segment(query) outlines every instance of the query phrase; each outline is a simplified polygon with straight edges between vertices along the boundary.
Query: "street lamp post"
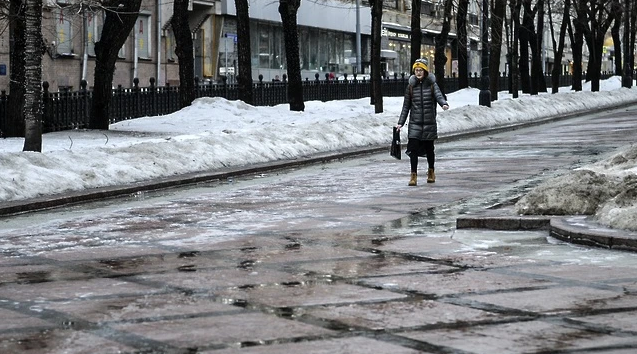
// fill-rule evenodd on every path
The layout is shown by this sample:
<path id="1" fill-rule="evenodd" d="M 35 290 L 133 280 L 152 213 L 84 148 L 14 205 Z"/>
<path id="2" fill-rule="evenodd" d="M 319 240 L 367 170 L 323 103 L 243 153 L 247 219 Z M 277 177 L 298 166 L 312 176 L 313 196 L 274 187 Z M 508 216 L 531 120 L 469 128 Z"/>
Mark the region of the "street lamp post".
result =
<path id="1" fill-rule="evenodd" d="M 481 89 L 479 93 L 479 105 L 490 107 L 491 105 L 491 95 L 489 87 L 490 86 L 489 75 L 489 53 L 488 46 L 489 48 L 488 35 L 488 0 L 482 0 L 482 17 L 481 40 L 482 44 L 481 61 L 482 66 L 481 73 Z"/>

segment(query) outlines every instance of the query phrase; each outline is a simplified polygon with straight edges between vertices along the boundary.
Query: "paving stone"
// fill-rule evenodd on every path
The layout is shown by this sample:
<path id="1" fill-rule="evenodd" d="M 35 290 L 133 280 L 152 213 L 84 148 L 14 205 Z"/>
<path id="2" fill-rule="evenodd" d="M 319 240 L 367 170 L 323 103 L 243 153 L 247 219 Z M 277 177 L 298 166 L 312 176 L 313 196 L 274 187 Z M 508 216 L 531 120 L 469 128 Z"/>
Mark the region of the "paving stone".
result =
<path id="1" fill-rule="evenodd" d="M 167 343 L 173 346 L 187 348 L 225 344 L 232 346 L 236 346 L 243 342 L 256 342 L 265 341 L 329 335 L 335 333 L 329 330 L 296 321 L 279 318 L 260 313 L 248 313 L 235 315 L 202 317 L 174 320 L 116 324 L 111 326 L 118 330 L 128 332 L 157 341 Z"/>
<path id="2" fill-rule="evenodd" d="M 637 333 L 637 321 L 634 320 L 637 318 L 637 311 L 630 311 L 626 312 L 610 313 L 606 314 L 587 316 L 584 317 L 570 318 L 579 322 L 583 322 L 596 326 L 605 326 L 616 330 Z M 637 308 L 637 300 L 633 296 L 632 301 L 633 308 Z"/>
<path id="3" fill-rule="evenodd" d="M 181 288 L 207 290 L 213 291 L 219 288 L 236 287 L 256 287 L 269 284 L 301 282 L 309 280 L 305 277 L 261 267 L 256 266 L 251 269 L 222 269 L 198 270 L 194 267 L 192 271 L 180 272 L 174 272 L 157 274 L 139 275 L 133 278 L 137 281 L 157 283 Z"/>
<path id="4" fill-rule="evenodd" d="M 0 333 L 3 331 L 13 330 L 21 328 L 39 327 L 43 328 L 50 327 L 54 327 L 54 324 L 48 322 L 39 318 L 6 309 L 0 308 L 0 318 L 2 319 L 0 322 Z M 5 307 L 10 307 L 12 306 L 5 301 L 0 303 Z"/>
<path id="5" fill-rule="evenodd" d="M 508 353 L 523 353 L 548 352 L 562 350 L 589 349 L 628 345 L 637 346 L 637 338 L 631 337 L 614 336 L 609 334 L 582 329 L 567 327 L 540 321 L 516 322 L 515 323 L 486 326 L 465 327 L 457 329 L 444 329 L 422 332 L 406 332 L 399 335 L 425 342 L 477 354 Z"/>
<path id="6" fill-rule="evenodd" d="M 39 304 L 39 309 L 46 310 L 52 310 L 70 317 L 79 318 L 98 324 L 103 323 L 144 319 L 160 319 L 168 317 L 190 316 L 217 313 L 221 314 L 234 313 L 239 313 L 245 310 L 238 307 L 221 303 L 208 296 L 189 296 L 178 293 L 171 294 L 149 295 L 141 297 L 120 297 L 104 299 L 95 299 L 79 301 L 47 302 Z"/>
<path id="7" fill-rule="evenodd" d="M 251 289 L 227 289 L 216 293 L 223 298 L 244 300 L 253 304 L 261 304 L 274 307 L 284 308 L 303 306 L 309 306 L 353 303 L 360 302 L 383 301 L 395 299 L 405 298 L 406 295 L 395 293 L 389 291 L 373 289 L 349 284 L 332 284 L 328 281 L 322 282 L 316 282 L 306 283 L 284 284 L 273 286 L 258 287 Z"/>
<path id="8" fill-rule="evenodd" d="M 427 354 L 431 352 L 414 350 L 389 343 L 362 337 L 351 337 L 326 340 L 307 341 L 296 343 L 277 344 L 266 346 L 260 346 L 237 349 L 228 349 L 202 352 L 202 354 L 269 354 L 292 353 L 317 354 L 357 354 L 380 353 L 405 354 L 414 354 L 418 353 Z"/>
<path id="9" fill-rule="evenodd" d="M 602 265 L 563 264 L 558 266 L 554 265 L 548 266 L 544 265 L 532 266 L 527 266 L 520 269 L 520 272 L 534 274 L 549 276 L 567 280 L 578 281 L 591 281 L 603 283 L 614 283 L 620 280 L 632 277 L 634 269 L 629 267 L 610 267 Z"/>
<path id="10" fill-rule="evenodd" d="M 507 317 L 485 311 L 429 300 L 415 299 L 411 301 L 394 301 L 372 304 L 355 304 L 343 306 L 333 306 L 314 308 L 309 309 L 300 313 L 335 321 L 356 328 L 362 327 L 372 330 L 405 329 L 411 327 L 468 322 L 499 320 Z"/>
<path id="11" fill-rule="evenodd" d="M 137 284 L 116 279 L 89 279 L 91 280 L 67 281 L 60 281 L 30 284 L 10 284 L 0 287 L 0 298 L 6 298 L 18 301 L 41 301 L 50 300 L 79 299 L 98 296 L 111 296 L 115 295 L 120 296 L 134 294 L 143 295 L 158 292 L 158 290 L 153 288 Z"/>
<path id="12" fill-rule="evenodd" d="M 415 261 L 397 257 L 391 257 L 377 256 L 362 259 L 319 262 L 301 264 L 298 268 L 308 272 L 310 276 L 312 275 L 348 278 L 371 276 L 376 276 L 411 273 L 421 273 L 444 272 L 457 270 L 459 268 L 439 264 Z"/>
<path id="13" fill-rule="evenodd" d="M 622 291 L 601 290 L 587 287 L 558 287 L 554 288 L 523 291 L 507 293 L 500 293 L 484 295 L 470 296 L 464 297 L 469 300 L 495 305 L 507 308 L 540 313 L 551 313 L 567 311 L 581 311 L 593 309 L 613 307 L 613 303 L 623 296 L 627 296 L 627 301 L 632 301 L 637 307 L 637 297 L 633 296 L 624 295 Z M 619 302 L 615 307 L 623 307 L 623 303 Z"/>
<path id="14" fill-rule="evenodd" d="M 394 289 L 404 291 L 416 291 L 420 293 L 440 296 L 456 294 L 467 294 L 487 291 L 550 286 L 552 282 L 540 279 L 535 279 L 531 277 L 518 277 L 482 271 L 468 270 L 446 274 L 431 274 L 401 275 L 382 277 L 368 278 L 361 281 L 365 284 L 380 287 L 384 289 Z"/>
<path id="15" fill-rule="evenodd" d="M 21 266 L 16 266 L 0 268 L 0 286 L 4 283 L 17 283 L 21 284 L 30 283 L 38 283 L 62 280 L 70 280 L 87 279 L 91 276 L 79 271 L 63 268 L 53 265 L 25 265 Z"/>
<path id="16" fill-rule="evenodd" d="M 0 333 L 0 352 L 8 354 L 45 354 L 54 353 L 75 354 L 98 353 L 122 353 L 133 352 L 134 348 L 118 342 L 103 338 L 99 336 L 85 332 L 64 330 L 57 329 L 53 330 L 35 331 L 15 333 Z"/>

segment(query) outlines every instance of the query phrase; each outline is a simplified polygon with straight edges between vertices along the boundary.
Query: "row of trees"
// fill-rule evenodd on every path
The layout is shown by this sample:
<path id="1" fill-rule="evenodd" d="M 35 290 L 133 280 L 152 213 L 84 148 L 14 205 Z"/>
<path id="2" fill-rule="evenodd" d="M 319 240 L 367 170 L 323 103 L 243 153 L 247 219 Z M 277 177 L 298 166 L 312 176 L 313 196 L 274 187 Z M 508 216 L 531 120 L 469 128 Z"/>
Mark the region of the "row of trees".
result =
<path id="1" fill-rule="evenodd" d="M 589 51 L 587 79 L 591 81 L 593 92 L 599 89 L 604 38 L 610 29 L 615 45 L 615 56 L 624 60 L 616 60 L 615 74 L 624 76 L 623 85 L 630 87 L 632 80 L 637 13 L 637 4 L 632 0 L 491 0 L 488 11 L 491 15 L 489 28 L 490 38 L 488 64 L 490 77 L 499 77 L 500 49 L 505 44 L 511 72 L 513 96 L 517 97 L 519 85 L 524 93 L 546 92 L 541 57 L 545 18 L 549 18 L 549 25 L 556 64 L 561 61 L 567 34 L 572 45 L 573 57 L 573 90 L 581 90 L 582 68 L 582 50 L 585 42 Z M 10 72 L 11 78 L 8 116 L 11 121 L 6 136 L 25 136 L 24 151 L 41 151 L 42 139 L 42 108 L 41 71 L 44 48 L 41 28 L 42 0 L 11 0 L 2 4 L 3 15 L 9 19 L 12 42 L 10 50 L 11 64 Z M 142 0 L 77 0 L 66 6 L 76 6 L 78 11 L 102 11 L 106 14 L 101 36 L 95 44 L 95 59 L 94 86 L 89 128 L 107 130 L 109 126 L 108 113 L 111 100 L 113 75 L 119 49 L 123 46 L 137 19 Z M 454 12 L 458 39 L 458 61 L 460 88 L 468 87 L 468 41 L 467 20 L 469 0 L 442 0 L 442 29 L 435 39 L 434 69 L 437 81 L 444 91 L 444 70 L 447 58 L 445 53 Z M 176 39 L 176 54 L 179 61 L 180 107 L 190 106 L 195 97 L 193 42 L 189 26 L 188 0 L 175 0 L 171 24 Z M 297 15 L 302 0 L 279 0 L 279 11 L 283 26 L 289 88 L 289 102 L 291 111 L 305 110 L 299 55 Z M 235 0 L 237 17 L 239 98 L 247 103 L 252 103 L 251 45 L 249 23 L 249 0 Z M 371 82 L 370 103 L 374 105 L 376 114 L 383 111 L 383 97 L 381 87 L 381 29 L 383 10 L 383 0 L 368 0 L 371 11 Z M 420 1 L 413 1 L 411 21 L 411 62 L 419 58 L 422 40 Z M 554 65 L 552 91 L 556 92 L 562 65 Z M 498 81 L 492 80 L 489 88 L 493 100 L 497 99 Z M 555 33 L 554 19 L 560 19 L 559 31 Z"/>

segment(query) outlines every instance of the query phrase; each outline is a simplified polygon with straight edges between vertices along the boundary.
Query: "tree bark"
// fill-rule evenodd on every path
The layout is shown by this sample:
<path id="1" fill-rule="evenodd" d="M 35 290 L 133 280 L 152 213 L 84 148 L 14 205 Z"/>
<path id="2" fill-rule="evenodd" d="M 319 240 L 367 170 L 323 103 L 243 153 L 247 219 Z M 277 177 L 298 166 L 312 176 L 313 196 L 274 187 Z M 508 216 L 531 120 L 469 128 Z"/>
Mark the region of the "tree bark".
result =
<path id="1" fill-rule="evenodd" d="M 494 0 L 491 21 L 491 34 L 489 66 L 490 70 L 489 76 L 491 77 L 490 82 L 491 100 L 494 101 L 498 99 L 499 83 L 500 72 L 499 72 L 501 52 L 503 33 L 503 27 L 506 9 L 506 0 Z"/>
<path id="2" fill-rule="evenodd" d="M 25 81 L 26 85 L 25 90 L 24 108 L 25 118 L 25 138 L 23 151 L 30 151 L 41 152 L 42 148 L 42 67 L 41 63 L 42 59 L 42 33 L 41 29 L 42 9 L 42 0 L 27 0 L 24 14 L 25 16 Z"/>
<path id="3" fill-rule="evenodd" d="M 2 137 L 24 137 L 25 133 L 24 110 L 25 80 L 25 22 L 23 0 L 11 0 L 9 7 L 10 49 L 10 74 L 9 95 L 6 116 L 6 126 L 0 126 L 0 132 Z"/>
<path id="4" fill-rule="evenodd" d="M 412 1 L 411 20 L 411 36 L 410 65 L 416 62 L 415 61 L 421 57 L 422 32 L 421 27 L 421 1 Z"/>
<path id="5" fill-rule="evenodd" d="M 574 33 L 571 41 L 572 45 L 573 64 L 572 73 L 572 90 L 577 91 L 582 91 L 582 67 L 584 28 L 583 22 L 586 21 L 585 16 L 585 12 L 582 16 L 581 10 L 582 6 L 586 9 L 586 0 L 576 0 L 575 6 L 577 14 L 577 17 L 573 21 Z"/>
<path id="6" fill-rule="evenodd" d="M 524 93 L 531 93 L 531 83 L 529 63 L 530 57 L 529 53 L 530 29 L 533 25 L 533 15 L 527 11 L 527 4 L 531 0 L 520 0 L 525 11 L 521 14 L 522 18 L 522 22 L 519 33 L 519 59 L 518 63 L 519 73 L 522 91 Z M 529 10 L 530 12 L 530 5 L 528 5 Z"/>
<path id="7" fill-rule="evenodd" d="M 511 14 L 513 25 L 513 41 L 512 46 L 510 76 L 511 74 L 511 89 L 513 98 L 518 98 L 519 94 L 519 45 L 520 41 L 519 39 L 521 27 L 520 20 L 521 0 L 511 0 Z"/>
<path id="8" fill-rule="evenodd" d="M 235 4 L 237 15 L 237 28 L 238 50 L 238 74 L 237 78 L 238 84 L 238 93 L 239 99 L 248 104 L 253 104 L 253 92 L 251 64 L 251 56 L 249 14 L 249 7 L 248 0 L 235 0 Z"/>
<path id="9" fill-rule="evenodd" d="M 634 1 L 628 0 L 624 0 L 624 11 L 623 9 L 624 23 L 623 42 L 622 42 L 624 50 L 623 51 L 623 66 L 622 87 L 631 88 L 633 79 L 632 74 L 633 70 L 631 63 L 631 49 L 630 45 L 631 31 L 631 26 L 630 17 L 632 12 L 632 8 L 635 6 Z M 615 59 L 620 59 L 617 55 Z"/>
<path id="10" fill-rule="evenodd" d="M 563 54 L 565 39 L 568 24 L 570 20 L 570 10 L 571 4 L 570 0 L 565 0 L 563 7 L 562 20 L 560 27 L 558 42 L 556 43 L 552 20 L 550 25 L 552 36 L 553 49 L 555 54 L 555 63 L 552 69 L 551 76 L 551 81 L 552 93 L 559 93 L 559 85 L 560 77 L 562 74 L 561 62 Z M 551 8 L 549 3 L 549 18 L 552 18 Z"/>
<path id="11" fill-rule="evenodd" d="M 188 0 L 174 0 L 173 15 L 171 20 L 171 24 L 175 38 L 176 45 L 175 52 L 179 61 L 179 76 L 180 80 L 179 95 L 179 103 L 181 108 L 190 106 L 196 97 L 195 90 L 194 61 L 194 46 L 188 18 Z"/>
<path id="12" fill-rule="evenodd" d="M 442 23 L 441 31 L 435 38 L 435 51 L 434 62 L 436 81 L 442 92 L 446 93 L 445 80 L 445 66 L 447 61 L 446 50 L 446 46 L 451 26 L 452 8 L 453 3 L 452 0 L 444 0 L 443 22 Z"/>
<path id="13" fill-rule="evenodd" d="M 458 41 L 457 49 L 458 51 L 458 81 L 459 89 L 463 89 L 468 87 L 468 79 L 469 75 L 468 68 L 468 47 L 467 26 L 466 28 L 468 7 L 469 0 L 459 0 L 458 5 L 458 9 L 456 14 L 456 18 Z"/>
<path id="14" fill-rule="evenodd" d="M 535 76 L 535 83 L 538 92 L 547 92 L 544 68 L 545 64 L 544 59 L 544 49 L 543 45 L 545 9 L 545 0 L 537 0 L 536 6 L 537 18 L 537 29 L 532 37 L 535 41 L 535 53 L 533 56 L 532 66 L 536 69 L 532 71 Z"/>
<path id="15" fill-rule="evenodd" d="M 623 71 L 621 63 L 622 53 L 620 30 L 622 19 L 621 12 L 622 14 L 622 8 L 619 0 L 613 0 L 611 7 L 613 13 L 618 15 L 614 15 L 613 25 L 611 29 L 611 33 L 614 43 L 614 67 L 615 75 L 623 76 Z"/>
<path id="16" fill-rule="evenodd" d="M 382 14 L 382 0 L 370 0 L 371 10 L 371 32 L 372 37 L 371 64 L 371 78 L 372 90 L 371 101 L 375 108 L 375 113 L 383 113 L 383 101 L 381 81 L 382 77 L 380 57 L 381 53 L 381 36 Z"/>
<path id="17" fill-rule="evenodd" d="M 582 17 L 586 20 L 583 24 L 583 32 L 589 52 L 589 59 L 587 73 L 587 77 L 591 82 L 591 91 L 596 92 L 600 90 L 601 68 L 601 63 L 603 55 L 603 45 L 606 34 L 614 18 L 618 14 L 614 13 L 609 13 L 606 9 L 608 6 L 608 2 L 601 0 L 590 2 L 589 6 L 582 5 L 581 12 L 583 13 Z"/>
<path id="18" fill-rule="evenodd" d="M 100 39 L 95 44 L 95 63 L 93 95 L 89 125 L 89 129 L 96 129 L 109 130 L 109 110 L 112 97 L 113 75 L 119 51 L 125 42 L 136 22 L 142 0 L 113 0 L 103 2 L 106 14 Z"/>
<path id="19" fill-rule="evenodd" d="M 302 81 L 299 54 L 298 30 L 297 21 L 297 13 L 300 6 L 300 0 L 280 0 L 278 10 L 281 16 L 283 26 L 286 55 L 286 59 L 288 70 L 288 99 L 291 111 L 304 111 L 305 107 L 304 103 Z"/>

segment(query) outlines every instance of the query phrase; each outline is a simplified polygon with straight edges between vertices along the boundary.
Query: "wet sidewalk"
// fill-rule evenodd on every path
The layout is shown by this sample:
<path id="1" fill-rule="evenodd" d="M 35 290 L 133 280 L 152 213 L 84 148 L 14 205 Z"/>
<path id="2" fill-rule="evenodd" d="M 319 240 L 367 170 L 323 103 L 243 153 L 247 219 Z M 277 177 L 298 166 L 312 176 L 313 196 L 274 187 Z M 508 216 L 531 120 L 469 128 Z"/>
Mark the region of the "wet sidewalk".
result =
<path id="1" fill-rule="evenodd" d="M 597 159 L 634 139 L 637 128 L 637 117 L 628 112 L 571 121 L 437 144 L 437 182 L 407 188 L 409 161 L 395 161 L 385 153 L 298 168 L 230 177 L 194 188 L 134 194 L 126 198 L 6 218 L 0 226 L 0 353 L 512 353 L 634 353 L 637 347 L 637 254 L 575 245 L 550 237 L 548 229 L 512 231 L 455 227 L 460 220 L 489 215 L 509 216 L 510 201 L 550 176 Z M 573 226 L 584 220 L 572 219 Z"/>

